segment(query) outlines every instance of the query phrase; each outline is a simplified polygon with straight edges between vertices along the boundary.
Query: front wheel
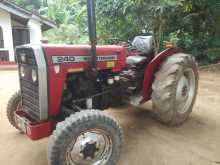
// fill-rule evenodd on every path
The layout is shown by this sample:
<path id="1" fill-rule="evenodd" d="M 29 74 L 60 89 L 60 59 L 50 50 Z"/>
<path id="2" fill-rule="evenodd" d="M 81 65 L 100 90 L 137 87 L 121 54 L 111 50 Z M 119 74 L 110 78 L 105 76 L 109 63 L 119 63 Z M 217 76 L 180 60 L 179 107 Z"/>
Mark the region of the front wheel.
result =
<path id="1" fill-rule="evenodd" d="M 15 117 L 14 113 L 21 107 L 21 94 L 20 92 L 16 92 L 9 100 L 7 106 L 7 116 L 8 120 L 12 126 L 19 130 L 20 130 L 17 125 L 15 119 Z"/>
<path id="2" fill-rule="evenodd" d="M 176 54 L 169 57 L 162 65 L 158 72 L 156 73 L 154 82 L 152 88 L 153 89 L 152 98 L 153 106 L 156 112 L 156 114 L 159 120 L 164 123 L 171 126 L 180 125 L 188 118 L 192 111 L 193 106 L 195 102 L 196 97 L 198 88 L 198 71 L 197 66 L 195 60 L 190 56 L 182 53 L 180 54 Z"/>
<path id="3" fill-rule="evenodd" d="M 86 110 L 72 115 L 63 122 L 59 123 L 56 129 L 51 137 L 49 141 L 48 160 L 50 165 L 116 165 L 119 158 L 121 149 L 122 141 L 122 131 L 116 121 L 99 111 L 93 110 Z"/>

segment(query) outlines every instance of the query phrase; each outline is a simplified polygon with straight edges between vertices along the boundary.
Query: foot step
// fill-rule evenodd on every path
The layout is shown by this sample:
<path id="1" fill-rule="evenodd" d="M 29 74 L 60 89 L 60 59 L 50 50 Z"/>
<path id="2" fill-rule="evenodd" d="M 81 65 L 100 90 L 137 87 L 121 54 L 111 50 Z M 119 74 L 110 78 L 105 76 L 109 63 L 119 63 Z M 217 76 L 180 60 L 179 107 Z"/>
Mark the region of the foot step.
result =
<path id="1" fill-rule="evenodd" d="M 129 99 L 129 104 L 136 106 L 139 106 L 140 105 L 142 100 L 143 100 L 143 96 L 141 95 L 134 95 L 136 96 L 131 96 Z"/>

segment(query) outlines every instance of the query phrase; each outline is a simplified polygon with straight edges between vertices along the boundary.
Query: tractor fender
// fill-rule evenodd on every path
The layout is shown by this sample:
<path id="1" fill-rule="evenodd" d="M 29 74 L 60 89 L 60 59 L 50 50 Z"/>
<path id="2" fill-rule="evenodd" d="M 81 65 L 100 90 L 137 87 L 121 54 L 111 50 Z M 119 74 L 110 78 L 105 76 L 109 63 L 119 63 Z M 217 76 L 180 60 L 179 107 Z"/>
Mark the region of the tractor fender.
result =
<path id="1" fill-rule="evenodd" d="M 167 49 L 155 56 L 155 57 L 150 63 L 147 67 L 145 71 L 143 85 L 143 98 L 142 103 L 143 103 L 151 99 L 152 89 L 152 85 L 155 77 L 154 76 L 156 72 L 157 72 L 161 65 L 167 58 L 168 57 L 178 53 L 182 53 L 184 51 L 180 48 L 170 48 L 168 49 Z"/>

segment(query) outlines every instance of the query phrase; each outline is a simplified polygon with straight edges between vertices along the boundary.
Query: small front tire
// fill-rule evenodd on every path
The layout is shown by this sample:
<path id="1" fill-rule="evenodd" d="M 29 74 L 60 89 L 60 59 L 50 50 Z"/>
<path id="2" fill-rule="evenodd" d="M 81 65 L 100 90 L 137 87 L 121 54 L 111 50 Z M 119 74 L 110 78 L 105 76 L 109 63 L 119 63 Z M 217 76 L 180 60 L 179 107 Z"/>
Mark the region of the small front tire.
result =
<path id="1" fill-rule="evenodd" d="M 21 94 L 20 92 L 16 92 L 9 100 L 7 106 L 7 116 L 8 120 L 12 126 L 19 130 L 20 130 L 17 125 L 15 120 L 15 116 L 14 115 L 15 111 L 17 111 L 20 105 L 21 101 Z"/>
<path id="2" fill-rule="evenodd" d="M 109 165 L 116 165 L 120 155 L 123 134 L 121 129 L 115 120 L 103 114 L 104 113 L 99 111 L 93 110 L 87 110 L 72 115 L 62 122 L 57 125 L 56 129 L 51 137 L 49 141 L 48 152 L 48 160 L 50 165 L 82 165 L 86 164 Z"/>

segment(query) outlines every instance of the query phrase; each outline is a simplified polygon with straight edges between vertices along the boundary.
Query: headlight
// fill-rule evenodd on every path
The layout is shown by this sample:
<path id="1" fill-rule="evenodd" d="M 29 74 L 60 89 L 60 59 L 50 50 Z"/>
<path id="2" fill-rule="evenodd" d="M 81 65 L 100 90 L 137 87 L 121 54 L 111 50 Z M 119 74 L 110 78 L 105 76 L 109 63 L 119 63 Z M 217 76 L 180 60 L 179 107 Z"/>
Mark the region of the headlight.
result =
<path id="1" fill-rule="evenodd" d="M 20 69 L 20 73 L 21 77 L 25 77 L 25 70 L 23 66 L 21 66 Z"/>
<path id="2" fill-rule="evenodd" d="M 32 78 L 33 82 L 36 82 L 37 80 L 37 71 L 36 70 L 32 70 Z"/>

